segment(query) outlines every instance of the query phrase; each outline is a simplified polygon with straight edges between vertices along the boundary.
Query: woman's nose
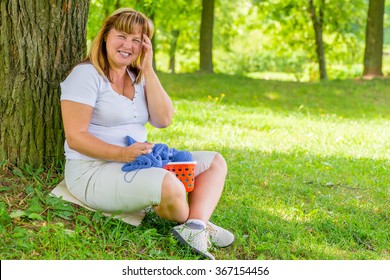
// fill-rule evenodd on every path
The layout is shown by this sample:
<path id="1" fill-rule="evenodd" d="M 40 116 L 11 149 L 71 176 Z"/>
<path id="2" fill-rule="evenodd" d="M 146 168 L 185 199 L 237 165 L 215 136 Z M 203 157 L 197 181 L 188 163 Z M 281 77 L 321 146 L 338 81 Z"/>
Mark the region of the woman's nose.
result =
<path id="1" fill-rule="evenodd" d="M 133 47 L 133 43 L 131 39 L 130 40 L 129 38 L 125 40 L 123 44 L 124 47 L 129 48 L 129 49 Z"/>

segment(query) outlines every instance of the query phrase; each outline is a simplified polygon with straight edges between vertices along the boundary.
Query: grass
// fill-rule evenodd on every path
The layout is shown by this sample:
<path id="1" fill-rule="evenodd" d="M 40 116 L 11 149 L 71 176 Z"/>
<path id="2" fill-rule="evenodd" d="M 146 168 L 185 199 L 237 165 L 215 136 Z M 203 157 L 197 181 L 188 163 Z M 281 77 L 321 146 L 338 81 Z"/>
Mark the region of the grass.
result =
<path id="1" fill-rule="evenodd" d="M 390 79 L 378 79 L 370 81 L 355 80 L 302 83 L 267 81 L 235 76 L 219 75 L 185 74 L 176 75 L 160 74 L 161 81 L 174 100 L 176 112 L 172 125 L 166 129 L 160 130 L 149 127 L 149 141 L 167 143 L 172 147 L 189 150 L 217 150 L 226 158 L 229 168 L 225 190 L 211 221 L 235 232 L 237 239 L 232 247 L 212 251 L 217 259 L 281 259 L 285 260 L 332 259 L 341 260 L 390 259 L 390 216 L 389 212 L 390 178 Z M 9 168 L 4 162 L 0 166 L 3 170 L 0 176 L 0 259 L 199 259 L 200 257 L 178 243 L 169 233 L 173 223 L 159 219 L 154 213 L 149 213 L 139 227 L 134 227 L 113 219 L 63 202 L 47 194 L 62 178 L 62 171 L 53 169 Z"/>

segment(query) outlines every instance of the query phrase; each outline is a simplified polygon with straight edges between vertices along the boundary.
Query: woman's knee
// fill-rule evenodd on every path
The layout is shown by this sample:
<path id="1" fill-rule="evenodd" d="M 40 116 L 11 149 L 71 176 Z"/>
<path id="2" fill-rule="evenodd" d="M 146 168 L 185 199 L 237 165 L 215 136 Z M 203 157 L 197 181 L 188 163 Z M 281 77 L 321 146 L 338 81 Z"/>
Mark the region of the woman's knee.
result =
<path id="1" fill-rule="evenodd" d="M 162 189 L 162 195 L 161 193 L 162 200 L 169 200 L 184 199 L 184 201 L 186 197 L 186 193 L 184 188 L 181 183 L 176 177 L 174 174 L 169 172 L 165 176 L 163 180 Z"/>
<path id="2" fill-rule="evenodd" d="M 164 178 L 162 186 L 161 196 L 161 200 L 159 205 L 155 207 L 156 213 L 165 218 L 179 222 L 184 222 L 187 220 L 189 213 L 189 208 L 187 202 L 185 189 L 181 182 L 179 181 L 173 173 L 167 173 Z"/>
<path id="3" fill-rule="evenodd" d="M 210 168 L 213 168 L 218 169 L 225 174 L 227 173 L 227 164 L 224 158 L 221 154 L 217 153 L 212 162 Z"/>

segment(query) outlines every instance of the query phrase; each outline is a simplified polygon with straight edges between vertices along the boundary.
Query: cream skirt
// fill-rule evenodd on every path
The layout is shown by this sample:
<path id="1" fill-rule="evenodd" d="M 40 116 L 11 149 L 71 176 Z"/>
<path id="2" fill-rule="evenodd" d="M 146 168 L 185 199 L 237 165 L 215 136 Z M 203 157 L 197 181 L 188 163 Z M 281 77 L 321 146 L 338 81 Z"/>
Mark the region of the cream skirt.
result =
<path id="1" fill-rule="evenodd" d="M 135 212 L 160 203 L 162 184 L 164 177 L 168 171 L 162 168 L 150 168 L 127 172 L 121 170 L 123 163 L 95 160 L 73 160 L 67 159 L 65 166 L 65 182 L 70 192 L 81 201 L 93 209 L 108 212 L 114 212 L 118 211 L 130 213 Z M 217 152 L 199 151 L 197 152 L 191 152 L 194 161 L 198 161 L 195 167 L 195 182 L 198 175 L 209 169 L 211 163 Z"/>

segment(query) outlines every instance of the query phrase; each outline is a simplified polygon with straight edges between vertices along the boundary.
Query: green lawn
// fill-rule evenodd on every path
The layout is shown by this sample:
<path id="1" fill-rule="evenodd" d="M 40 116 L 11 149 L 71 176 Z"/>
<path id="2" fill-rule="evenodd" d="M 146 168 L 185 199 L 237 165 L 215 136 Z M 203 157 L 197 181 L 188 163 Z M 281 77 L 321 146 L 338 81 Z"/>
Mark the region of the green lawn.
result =
<path id="1" fill-rule="evenodd" d="M 176 112 L 172 125 L 166 129 L 160 130 L 149 127 L 149 141 L 166 143 L 171 147 L 188 150 L 217 150 L 226 158 L 229 170 L 224 193 L 212 218 L 213 222 L 234 232 L 237 240 L 232 247 L 212 251 L 217 259 L 231 260 L 242 259 L 304 259 L 390 259 L 390 187 L 390 79 L 366 81 L 356 80 L 301 83 L 257 80 L 244 77 L 221 75 L 183 74 L 178 75 L 160 74 L 161 81 L 174 100 Z M 173 223 L 159 219 L 154 213 L 149 213 L 142 224 L 137 228 L 63 202 L 47 195 L 62 178 L 61 170 L 24 168 L 8 170 L 3 162 L 0 178 L 0 259 L 199 259 L 200 257 L 178 243 L 169 233 Z"/>

